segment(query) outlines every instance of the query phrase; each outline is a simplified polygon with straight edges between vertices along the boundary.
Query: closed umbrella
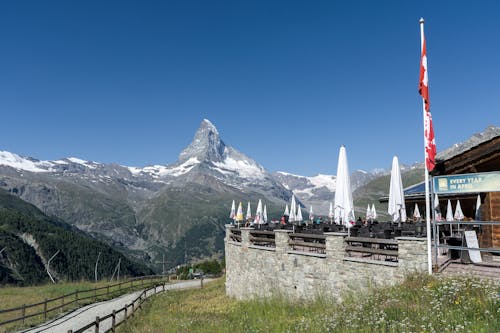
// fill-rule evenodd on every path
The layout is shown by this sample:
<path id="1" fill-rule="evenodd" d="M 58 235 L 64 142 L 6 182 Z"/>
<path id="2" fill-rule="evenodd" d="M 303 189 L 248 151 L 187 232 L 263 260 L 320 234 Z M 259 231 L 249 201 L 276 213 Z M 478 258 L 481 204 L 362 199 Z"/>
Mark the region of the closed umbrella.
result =
<path id="1" fill-rule="evenodd" d="M 371 218 L 371 209 L 370 204 L 368 204 L 366 212 L 366 220 L 370 220 Z"/>
<path id="2" fill-rule="evenodd" d="M 415 207 L 414 211 L 413 216 L 417 221 L 419 221 L 421 217 L 419 210 L 418 204 L 416 203 L 415 202 Z"/>
<path id="3" fill-rule="evenodd" d="M 394 156 L 392 164 L 390 184 L 389 194 L 388 213 L 393 217 L 393 221 L 398 223 L 399 225 L 406 220 L 406 215 L 405 202 L 402 182 L 399 164 L 397 156 Z"/>
<path id="4" fill-rule="evenodd" d="M 295 222 L 296 220 L 296 210 L 297 212 L 296 202 L 294 194 L 292 194 L 291 204 L 290 206 L 290 210 L 289 221 L 291 222 Z"/>
<path id="5" fill-rule="evenodd" d="M 289 208 L 287 203 L 286 206 L 285 210 L 283 214 L 285 216 L 289 216 L 290 215 L 289 212 Z"/>
<path id="6" fill-rule="evenodd" d="M 259 199 L 254 220 L 254 223 L 259 225 L 263 223 L 263 210 L 262 203 L 261 199 Z"/>
<path id="7" fill-rule="evenodd" d="M 297 208 L 296 222 L 298 222 L 299 226 L 303 220 L 302 211 L 301 212 L 301 207 L 299 204 Z"/>
<path id="8" fill-rule="evenodd" d="M 464 215 L 461 208 L 460 201 L 461 200 L 457 200 L 457 202 L 455 210 L 454 218 L 460 222 L 463 218 L 464 220 Z M 460 231 L 460 224 L 458 224 L 458 228 Z"/>
<path id="9" fill-rule="evenodd" d="M 464 219 L 464 215 L 461 208 L 460 200 L 457 200 L 456 208 L 455 209 L 454 218 L 459 221 L 462 221 L 460 220 Z"/>
<path id="10" fill-rule="evenodd" d="M 377 214 L 374 204 L 372 204 L 371 211 L 371 215 L 373 220 L 375 220 L 377 218 Z"/>
<path id="11" fill-rule="evenodd" d="M 453 221 L 454 221 L 453 213 L 452 209 L 452 205 L 450 200 L 448 200 L 447 204 L 446 221 L 452 222 Z M 452 230 L 452 224 L 450 224 L 450 236 L 452 236 L 453 235 Z"/>
<path id="12" fill-rule="evenodd" d="M 482 220 L 481 211 L 480 206 L 481 208 L 481 199 L 479 194 L 478 194 L 476 202 L 475 216 L 475 220 L 480 221 Z"/>
<path id="13" fill-rule="evenodd" d="M 239 226 L 239 223 L 243 221 L 244 218 L 243 213 L 242 202 L 239 202 L 238 209 L 236 215 L 236 220 L 238 223 Z"/>
<path id="14" fill-rule="evenodd" d="M 311 221 L 312 224 L 314 221 L 314 217 L 313 208 L 314 207 L 310 206 L 309 216 L 309 220 Z"/>
<path id="15" fill-rule="evenodd" d="M 250 220 L 252 218 L 251 211 L 251 206 L 249 201 L 247 207 L 247 212 L 245 218 L 247 219 L 245 220 Z"/>
<path id="16" fill-rule="evenodd" d="M 346 147 L 342 146 L 340 147 L 336 178 L 336 186 L 334 208 L 334 216 L 336 223 L 341 223 L 350 229 L 354 225 L 355 221 L 351 186 L 346 151 Z"/>
<path id="17" fill-rule="evenodd" d="M 333 204 L 331 201 L 330 204 L 328 216 L 330 220 L 330 224 L 332 223 L 334 215 L 333 208 Z"/>
<path id="18" fill-rule="evenodd" d="M 267 208 L 265 204 L 264 206 L 263 217 L 263 222 L 264 224 L 268 222 L 267 212 Z"/>
<path id="19" fill-rule="evenodd" d="M 235 220 L 236 215 L 236 211 L 235 202 L 233 199 L 230 213 L 230 218 L 234 220 Z"/>
<path id="20" fill-rule="evenodd" d="M 442 216 L 440 208 L 438 195 L 436 192 L 434 199 L 434 207 L 435 219 L 436 221 L 440 221 L 442 220 Z"/>

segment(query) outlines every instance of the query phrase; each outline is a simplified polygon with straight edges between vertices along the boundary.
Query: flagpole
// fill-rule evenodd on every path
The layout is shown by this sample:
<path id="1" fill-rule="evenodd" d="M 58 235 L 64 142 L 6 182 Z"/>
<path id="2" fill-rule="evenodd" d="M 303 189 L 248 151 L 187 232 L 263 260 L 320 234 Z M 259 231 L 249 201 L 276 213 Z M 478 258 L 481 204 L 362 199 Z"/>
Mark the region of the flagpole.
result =
<path id="1" fill-rule="evenodd" d="M 427 251 L 428 269 L 428 273 L 432 275 L 432 265 L 431 242 L 431 235 L 430 212 L 429 185 L 429 174 L 426 161 L 427 161 L 427 153 L 425 149 L 426 145 L 426 139 L 424 134 L 424 153 L 425 157 L 424 161 L 425 169 L 425 187 L 426 209 L 426 219 L 427 241 Z M 421 51 L 423 51 L 424 41 L 424 19 L 420 18 L 421 46 Z M 424 130 L 426 125 L 426 115 L 425 102 L 422 98 L 422 102 L 424 125 Z"/>

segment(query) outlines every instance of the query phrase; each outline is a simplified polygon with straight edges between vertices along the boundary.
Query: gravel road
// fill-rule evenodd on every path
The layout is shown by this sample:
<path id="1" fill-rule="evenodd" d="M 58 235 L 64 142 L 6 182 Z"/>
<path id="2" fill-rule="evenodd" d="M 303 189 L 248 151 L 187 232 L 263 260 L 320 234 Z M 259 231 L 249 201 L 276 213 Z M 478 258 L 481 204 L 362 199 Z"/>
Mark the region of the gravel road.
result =
<path id="1" fill-rule="evenodd" d="M 66 333 L 70 330 L 75 331 L 96 320 L 96 317 L 104 317 L 132 302 L 134 300 L 140 296 L 143 290 L 127 294 L 111 300 L 91 304 L 68 313 L 63 316 L 40 325 L 31 329 L 19 331 L 25 333 L 33 333 L 37 332 L 52 333 Z M 201 280 L 192 280 L 183 282 L 164 284 L 165 290 L 187 289 L 194 288 L 199 288 L 201 284 Z M 112 322 L 111 318 L 101 321 L 99 327 L 99 332 L 105 332 L 111 328 Z M 115 319 L 117 324 L 124 320 L 124 311 L 116 314 Z M 156 290 L 158 294 L 163 291 L 163 286 L 159 286 Z M 156 293 L 152 290 L 147 293 L 146 298 Z M 85 331 L 86 332 L 95 332 L 95 326 Z M 204 279 L 203 283 L 209 282 L 213 279 Z M 132 308 L 129 306 L 128 315 L 130 315 Z"/>

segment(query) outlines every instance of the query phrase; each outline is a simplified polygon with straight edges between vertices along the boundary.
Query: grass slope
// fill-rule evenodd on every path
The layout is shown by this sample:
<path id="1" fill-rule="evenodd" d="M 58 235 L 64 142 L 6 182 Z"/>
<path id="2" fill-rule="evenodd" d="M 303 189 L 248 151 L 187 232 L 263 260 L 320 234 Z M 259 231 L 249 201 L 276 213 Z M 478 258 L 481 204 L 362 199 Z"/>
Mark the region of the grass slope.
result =
<path id="1" fill-rule="evenodd" d="M 342 303 L 321 299 L 307 303 L 301 302 L 291 303 L 279 298 L 263 300 L 239 301 L 226 297 L 223 280 L 206 285 L 205 289 L 174 292 L 155 297 L 132 319 L 117 330 L 122 333 L 141 332 L 286 332 L 500 332 L 500 286 L 484 281 L 463 277 L 448 278 L 423 275 L 414 275 L 407 278 L 402 284 L 355 295 L 347 295 Z"/>

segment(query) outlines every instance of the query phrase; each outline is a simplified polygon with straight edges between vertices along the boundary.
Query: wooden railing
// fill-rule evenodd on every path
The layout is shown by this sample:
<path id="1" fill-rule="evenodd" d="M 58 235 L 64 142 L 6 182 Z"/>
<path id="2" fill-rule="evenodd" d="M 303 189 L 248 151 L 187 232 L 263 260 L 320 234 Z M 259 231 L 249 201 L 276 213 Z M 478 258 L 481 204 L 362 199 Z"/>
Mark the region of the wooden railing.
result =
<path id="1" fill-rule="evenodd" d="M 325 240 L 325 235 L 310 234 L 300 233 L 293 233 L 288 235 L 290 236 L 289 244 L 292 250 L 317 253 L 321 254 L 325 254 L 326 247 Z"/>
<path id="2" fill-rule="evenodd" d="M 94 327 L 94 332 L 100 332 L 101 325 L 107 320 L 111 320 L 111 323 L 107 325 L 109 328 L 104 331 L 108 332 L 110 331 L 114 332 L 117 326 L 126 321 L 128 317 L 133 315 L 138 309 L 142 308 L 142 304 L 144 303 L 147 298 L 158 293 L 158 287 L 162 286 L 162 290 L 159 292 L 165 292 L 165 284 L 163 283 L 153 285 L 150 289 L 145 290 L 135 299 L 132 302 L 117 310 L 113 310 L 112 312 L 105 316 L 101 317 L 96 317 L 96 320 L 74 331 L 70 330 L 66 333 L 81 333 Z M 203 288 L 203 277 L 200 281 L 200 288 Z M 123 311 L 123 316 L 120 321 L 120 315 Z"/>
<path id="3" fill-rule="evenodd" d="M 32 304 L 23 304 L 22 306 L 8 309 L 0 309 L 0 317 L 9 318 L 0 321 L 0 327 L 9 324 L 17 322 L 21 322 L 25 324 L 26 320 L 31 318 L 38 317 L 29 324 L 40 323 L 55 315 L 55 311 L 59 310 L 62 311 L 76 308 L 80 306 L 98 301 L 109 299 L 127 292 L 133 289 L 144 288 L 154 285 L 160 281 L 165 282 L 166 276 L 156 275 L 154 276 L 147 276 L 130 279 L 117 283 L 93 289 L 80 290 L 57 297 L 49 299 L 45 299 L 44 301 Z"/>
<path id="4" fill-rule="evenodd" d="M 391 239 L 372 238 L 364 237 L 346 237 L 345 239 L 346 245 L 345 249 L 347 253 L 351 256 L 370 257 L 370 259 L 378 260 L 393 261 L 397 262 L 398 258 L 398 244 L 397 240 Z"/>
<path id="5" fill-rule="evenodd" d="M 230 232 L 230 240 L 237 242 L 241 242 L 241 230 L 233 228 L 232 228 Z"/>
<path id="6" fill-rule="evenodd" d="M 250 230 L 250 237 L 249 239 L 251 244 L 254 245 L 269 247 L 275 247 L 275 235 L 273 231 L 256 230 L 252 230 L 251 232 Z"/>

